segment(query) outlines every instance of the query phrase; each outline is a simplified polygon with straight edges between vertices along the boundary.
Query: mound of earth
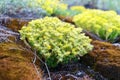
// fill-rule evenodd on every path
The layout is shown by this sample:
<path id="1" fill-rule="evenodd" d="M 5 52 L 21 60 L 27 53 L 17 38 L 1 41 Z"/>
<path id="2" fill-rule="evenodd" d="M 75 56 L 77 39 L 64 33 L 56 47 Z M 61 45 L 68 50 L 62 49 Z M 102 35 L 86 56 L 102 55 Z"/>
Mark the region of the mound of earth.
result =
<path id="1" fill-rule="evenodd" d="M 97 41 L 93 41 L 92 44 L 94 45 L 94 49 L 87 55 L 82 58 L 83 62 L 88 64 L 92 66 L 96 71 L 98 71 L 106 77 L 110 78 L 108 79 L 111 80 L 120 80 L 120 47 L 118 47 L 106 42 Z"/>
<path id="2" fill-rule="evenodd" d="M 38 74 L 35 68 L 35 67 L 32 62 L 33 58 L 32 52 L 18 44 L 12 43 L 0 43 L 0 80 L 43 80 L 40 78 L 42 78 L 41 74 Z M 39 70 L 40 72 L 40 69 Z"/>

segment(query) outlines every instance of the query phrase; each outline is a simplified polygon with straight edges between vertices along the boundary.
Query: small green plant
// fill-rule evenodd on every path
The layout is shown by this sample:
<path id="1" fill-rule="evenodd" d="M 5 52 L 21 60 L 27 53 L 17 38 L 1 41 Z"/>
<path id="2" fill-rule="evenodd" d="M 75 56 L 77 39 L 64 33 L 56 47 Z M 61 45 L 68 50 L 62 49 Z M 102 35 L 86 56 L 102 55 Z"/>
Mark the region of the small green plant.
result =
<path id="1" fill-rule="evenodd" d="M 45 59 L 45 61 L 49 67 L 56 67 L 59 63 L 64 64 L 69 62 L 70 61 L 77 60 L 79 56 L 82 56 L 88 53 L 88 51 L 92 50 L 93 46 L 90 44 L 91 40 L 89 37 L 85 36 L 84 33 L 81 33 L 82 29 L 80 28 L 76 28 L 72 25 L 71 24 L 60 21 L 58 18 L 54 17 L 44 17 L 46 18 L 34 20 L 30 22 L 29 23 L 27 26 L 21 27 L 23 28 L 19 31 L 21 35 L 21 39 L 24 40 L 27 38 L 30 45 L 38 51 L 38 55 L 43 58 Z"/>
<path id="2" fill-rule="evenodd" d="M 64 10 L 66 9 L 61 9 L 59 8 L 55 10 L 54 14 L 60 16 L 58 15 L 63 16 L 67 16 L 72 17 L 83 12 L 84 11 L 88 10 L 84 8 L 86 7 L 80 6 L 73 6 L 69 9 Z"/>
<path id="3" fill-rule="evenodd" d="M 107 41 L 113 42 L 117 37 L 118 36 L 120 35 L 120 16 L 116 14 L 117 13 L 113 11 L 109 11 L 95 10 L 88 10 L 86 11 L 81 14 L 76 15 L 73 20 L 78 27 L 82 27 L 84 29 L 94 33 L 100 37 L 101 38 Z"/>
<path id="4" fill-rule="evenodd" d="M 58 0 L 36 0 L 37 3 L 45 10 L 46 10 L 46 12 L 50 15 L 55 14 L 56 10 L 59 8 L 61 10 L 66 10 L 67 8 L 67 4 L 62 3 Z"/>
<path id="5" fill-rule="evenodd" d="M 59 16 L 67 16 L 72 17 L 80 13 L 79 11 L 72 10 L 68 9 L 64 10 L 65 9 L 59 9 L 59 8 L 55 10 L 54 15 Z"/>
<path id="6" fill-rule="evenodd" d="M 81 13 L 87 10 L 84 6 L 74 6 L 70 7 L 71 10 L 76 11 L 80 13 Z"/>

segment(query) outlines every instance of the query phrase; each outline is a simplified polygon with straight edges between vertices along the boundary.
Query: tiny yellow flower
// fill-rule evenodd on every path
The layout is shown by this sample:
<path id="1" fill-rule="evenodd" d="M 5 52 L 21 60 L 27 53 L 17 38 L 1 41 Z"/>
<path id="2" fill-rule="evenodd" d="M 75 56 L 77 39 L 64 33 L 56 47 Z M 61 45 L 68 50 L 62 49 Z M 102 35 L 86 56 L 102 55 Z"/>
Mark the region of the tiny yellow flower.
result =
<path id="1" fill-rule="evenodd" d="M 69 9 L 79 11 L 81 12 L 86 10 L 86 8 L 82 6 L 73 6 Z"/>
<path id="2" fill-rule="evenodd" d="M 49 45 L 47 45 L 47 49 L 50 50 L 51 48 L 51 46 Z"/>
<path id="3" fill-rule="evenodd" d="M 66 56 L 70 55 L 70 51 L 69 51 L 64 54 Z"/>
<path id="4" fill-rule="evenodd" d="M 44 36 L 42 37 L 45 39 L 48 37 Z"/>
<path id="5" fill-rule="evenodd" d="M 108 32 L 111 33 L 113 31 L 110 27 L 110 29 L 108 29 Z"/>

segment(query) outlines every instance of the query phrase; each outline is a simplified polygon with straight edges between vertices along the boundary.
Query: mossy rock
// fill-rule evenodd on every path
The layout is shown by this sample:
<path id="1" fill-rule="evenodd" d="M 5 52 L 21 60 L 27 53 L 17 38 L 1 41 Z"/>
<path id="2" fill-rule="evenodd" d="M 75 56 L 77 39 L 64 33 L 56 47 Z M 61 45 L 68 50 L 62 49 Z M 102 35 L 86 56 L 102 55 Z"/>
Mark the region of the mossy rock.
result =
<path id="1" fill-rule="evenodd" d="M 105 42 L 98 41 L 94 41 L 91 43 L 95 46 L 94 47 L 93 51 L 92 51 L 88 54 L 82 58 L 82 61 L 88 65 L 90 65 L 97 71 L 98 71 L 110 80 L 120 80 L 120 75 L 119 77 L 120 73 L 120 48 L 109 43 Z"/>
<path id="2" fill-rule="evenodd" d="M 37 74 L 34 66 L 32 63 L 32 61 L 33 57 L 32 52 L 18 44 L 12 43 L 0 43 L 0 80 L 40 80 L 41 78 L 41 74 Z"/>
<path id="3" fill-rule="evenodd" d="M 20 18 L 16 19 L 18 18 L 5 17 L 0 17 L 0 19 L 1 25 L 2 25 L 9 28 L 14 31 L 16 31 L 16 32 L 22 28 L 22 26 L 27 25 L 30 20 L 31 19 L 18 19 Z"/>

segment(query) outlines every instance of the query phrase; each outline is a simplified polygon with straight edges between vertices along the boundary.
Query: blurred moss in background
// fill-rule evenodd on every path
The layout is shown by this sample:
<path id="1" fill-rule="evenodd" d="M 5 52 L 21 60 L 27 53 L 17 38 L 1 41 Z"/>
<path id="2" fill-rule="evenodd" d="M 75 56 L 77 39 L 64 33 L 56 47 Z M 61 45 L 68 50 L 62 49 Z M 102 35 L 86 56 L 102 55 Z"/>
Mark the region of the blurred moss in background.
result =
<path id="1" fill-rule="evenodd" d="M 96 8 L 106 10 L 113 10 L 119 13 L 120 15 L 120 9 L 119 4 L 120 6 L 120 0 L 60 0 L 65 3 L 66 3 L 70 6 L 77 5 L 82 5 L 87 7 L 88 8 Z"/>

